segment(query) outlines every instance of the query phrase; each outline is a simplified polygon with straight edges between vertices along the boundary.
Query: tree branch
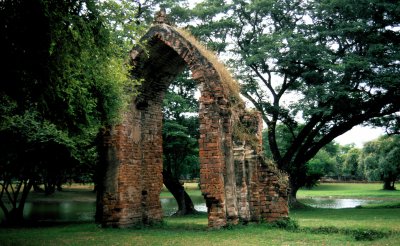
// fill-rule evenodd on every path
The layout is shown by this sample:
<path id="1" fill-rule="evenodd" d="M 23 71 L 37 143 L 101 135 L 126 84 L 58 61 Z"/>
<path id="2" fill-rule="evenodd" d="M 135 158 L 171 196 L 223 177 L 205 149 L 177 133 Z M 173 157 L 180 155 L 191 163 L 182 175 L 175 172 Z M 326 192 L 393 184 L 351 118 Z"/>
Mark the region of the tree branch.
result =
<path id="1" fill-rule="evenodd" d="M 305 125 L 291 144 L 289 148 L 286 152 L 282 160 L 282 162 L 281 167 L 282 165 L 283 170 L 287 170 L 288 167 L 291 162 L 295 157 L 295 153 L 302 147 L 304 142 L 306 138 L 321 119 L 322 117 L 322 113 L 316 115 L 313 115 L 311 118 L 309 122 Z"/>
<path id="2" fill-rule="evenodd" d="M 254 65 L 251 65 L 249 66 L 263 82 L 267 87 L 273 96 L 274 98 L 278 96 L 277 95 L 275 91 L 272 86 L 270 78 L 272 77 L 269 74 L 269 80 L 266 80 L 264 77 L 258 70 Z"/>
<path id="3" fill-rule="evenodd" d="M 241 94 L 246 98 L 255 106 L 258 111 L 260 111 L 263 119 L 266 123 L 270 122 L 270 121 L 266 115 L 267 115 L 263 108 L 252 96 L 247 93 L 249 92 L 243 91 Z"/>

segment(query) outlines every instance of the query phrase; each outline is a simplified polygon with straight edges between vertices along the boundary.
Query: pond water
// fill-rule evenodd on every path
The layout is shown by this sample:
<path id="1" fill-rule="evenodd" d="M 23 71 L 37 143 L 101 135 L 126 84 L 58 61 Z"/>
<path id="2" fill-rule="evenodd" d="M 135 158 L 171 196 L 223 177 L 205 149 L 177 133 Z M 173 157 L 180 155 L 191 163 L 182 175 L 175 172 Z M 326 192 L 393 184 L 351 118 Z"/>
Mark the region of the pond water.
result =
<path id="1" fill-rule="evenodd" d="M 362 205 L 372 204 L 376 204 L 386 202 L 383 200 L 361 199 L 343 198 L 328 198 L 318 197 L 314 197 L 312 198 L 299 198 L 298 200 L 302 203 L 313 207 L 320 208 L 329 208 L 336 209 L 349 208 L 353 208 Z"/>
<path id="2" fill-rule="evenodd" d="M 74 221 L 87 222 L 94 221 L 94 219 L 96 204 L 95 202 L 27 202 L 25 206 L 24 213 L 24 217 L 29 220 L 40 221 L 54 221 L 61 222 Z"/>
<path id="3" fill-rule="evenodd" d="M 95 202 L 27 202 L 25 206 L 24 215 L 26 219 L 41 221 L 72 222 L 78 221 L 81 222 L 87 222 L 94 221 L 95 209 Z M 352 208 L 360 205 L 381 203 L 385 201 L 383 200 L 353 199 L 345 198 L 326 198 L 317 197 L 313 198 L 300 198 L 299 201 L 312 207 L 325 208 L 332 208 L 336 209 L 345 208 Z M 161 198 L 161 203 L 163 210 L 165 216 L 171 216 L 177 209 L 177 204 L 174 198 Z M 206 212 L 207 210 L 203 197 L 199 196 L 193 196 L 192 199 L 195 205 L 195 209 L 198 211 Z M 0 221 L 3 216 L 2 212 L 0 212 Z"/>
<path id="4" fill-rule="evenodd" d="M 177 211 L 177 207 L 178 207 L 175 199 L 173 198 L 162 198 L 160 199 L 163 210 L 163 212 L 165 216 L 169 216 L 173 214 Z M 204 198 L 201 196 L 191 196 L 191 198 L 195 206 L 195 209 L 200 212 L 207 212 L 207 209 Z"/>

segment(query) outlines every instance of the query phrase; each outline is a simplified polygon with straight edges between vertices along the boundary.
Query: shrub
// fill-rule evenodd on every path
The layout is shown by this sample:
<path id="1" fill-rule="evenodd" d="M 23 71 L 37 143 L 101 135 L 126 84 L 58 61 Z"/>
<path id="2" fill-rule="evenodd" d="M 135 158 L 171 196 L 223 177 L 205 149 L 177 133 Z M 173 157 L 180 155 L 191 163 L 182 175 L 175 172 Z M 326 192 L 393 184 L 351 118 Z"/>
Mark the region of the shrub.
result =
<path id="1" fill-rule="evenodd" d="M 275 221 L 272 224 L 273 227 L 289 230 L 295 230 L 299 229 L 299 225 L 297 221 L 293 219 L 289 218 L 285 219 L 283 219 Z"/>
<path id="2" fill-rule="evenodd" d="M 387 233 L 380 231 L 373 230 L 369 229 L 357 229 L 359 230 L 354 230 L 352 233 L 354 237 L 357 241 L 370 241 L 382 238 L 388 235 L 387 234 Z"/>
<path id="3" fill-rule="evenodd" d="M 331 226 L 327 226 L 325 227 L 320 227 L 313 229 L 310 230 L 315 233 L 327 234 L 340 233 L 341 231 L 337 227 Z"/>

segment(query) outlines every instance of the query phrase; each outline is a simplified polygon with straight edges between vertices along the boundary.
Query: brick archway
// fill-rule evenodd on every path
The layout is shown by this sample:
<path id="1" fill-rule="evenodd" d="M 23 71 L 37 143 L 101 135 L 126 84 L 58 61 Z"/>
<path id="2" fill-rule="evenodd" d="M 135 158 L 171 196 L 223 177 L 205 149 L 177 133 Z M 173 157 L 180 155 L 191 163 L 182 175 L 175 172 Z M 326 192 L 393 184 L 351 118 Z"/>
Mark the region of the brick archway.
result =
<path id="1" fill-rule="evenodd" d="M 162 186 L 162 101 L 164 94 L 170 83 L 187 65 L 191 71 L 193 79 L 197 82 L 201 93 L 199 114 L 200 128 L 199 150 L 200 160 L 200 184 L 202 193 L 205 198 L 208 210 L 209 227 L 218 228 L 243 221 L 275 220 L 288 217 L 287 196 L 287 177 L 278 171 L 272 164 L 268 164 L 261 158 L 262 122 L 259 113 L 246 111 L 237 93 L 227 81 L 226 70 L 221 70 L 204 52 L 200 46 L 179 30 L 164 23 L 159 23 L 152 26 L 143 38 L 147 43 L 146 51 L 138 46 L 131 51 L 131 57 L 134 64 L 132 75 L 137 78 L 143 78 L 144 82 L 139 89 L 140 93 L 132 102 L 129 108 L 123 115 L 122 123 L 114 127 L 103 136 L 104 146 L 102 168 L 104 172 L 102 183 L 98 192 L 96 218 L 103 226 L 128 227 L 140 224 L 152 224 L 162 220 L 162 212 L 159 196 Z"/>

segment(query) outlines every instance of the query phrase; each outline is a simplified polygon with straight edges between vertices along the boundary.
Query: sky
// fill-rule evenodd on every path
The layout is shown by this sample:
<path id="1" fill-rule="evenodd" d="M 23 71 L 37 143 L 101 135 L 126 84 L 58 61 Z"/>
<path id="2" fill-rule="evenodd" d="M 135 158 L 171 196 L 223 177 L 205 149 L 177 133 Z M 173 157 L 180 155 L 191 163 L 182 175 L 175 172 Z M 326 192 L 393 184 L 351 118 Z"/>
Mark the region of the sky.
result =
<path id="1" fill-rule="evenodd" d="M 374 128 L 363 126 L 355 126 L 349 131 L 336 138 L 335 137 L 335 141 L 341 145 L 344 145 L 354 143 L 356 147 L 361 148 L 363 147 L 363 144 L 367 142 L 375 139 L 379 137 L 380 136 L 385 134 L 385 132 L 383 128 Z"/>

